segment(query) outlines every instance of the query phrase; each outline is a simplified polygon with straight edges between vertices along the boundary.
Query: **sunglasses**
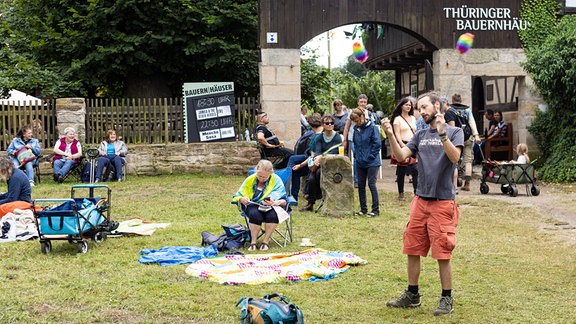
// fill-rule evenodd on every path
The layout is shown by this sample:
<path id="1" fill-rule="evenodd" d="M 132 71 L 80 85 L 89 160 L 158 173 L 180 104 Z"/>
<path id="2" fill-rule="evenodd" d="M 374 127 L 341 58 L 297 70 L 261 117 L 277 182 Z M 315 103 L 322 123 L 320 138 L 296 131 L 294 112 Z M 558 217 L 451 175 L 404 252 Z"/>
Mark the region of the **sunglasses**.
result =
<path id="1" fill-rule="evenodd" d="M 325 122 L 324 125 L 334 125 L 334 122 Z"/>

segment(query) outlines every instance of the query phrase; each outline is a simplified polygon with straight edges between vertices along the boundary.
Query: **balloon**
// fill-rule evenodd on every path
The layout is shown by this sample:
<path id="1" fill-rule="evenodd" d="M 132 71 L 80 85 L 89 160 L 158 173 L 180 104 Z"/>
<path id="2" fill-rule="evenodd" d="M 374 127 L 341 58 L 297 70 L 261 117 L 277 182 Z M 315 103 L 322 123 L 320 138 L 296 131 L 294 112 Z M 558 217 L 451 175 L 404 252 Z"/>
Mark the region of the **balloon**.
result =
<path id="1" fill-rule="evenodd" d="M 353 53 L 355 60 L 361 63 L 364 63 L 368 58 L 368 54 L 364 47 L 362 43 L 358 42 L 354 42 L 353 47 Z"/>
<path id="2" fill-rule="evenodd" d="M 474 35 L 470 33 L 465 33 L 460 36 L 457 42 L 456 47 L 460 54 L 464 54 L 468 52 L 472 46 L 473 44 L 474 39 Z"/>

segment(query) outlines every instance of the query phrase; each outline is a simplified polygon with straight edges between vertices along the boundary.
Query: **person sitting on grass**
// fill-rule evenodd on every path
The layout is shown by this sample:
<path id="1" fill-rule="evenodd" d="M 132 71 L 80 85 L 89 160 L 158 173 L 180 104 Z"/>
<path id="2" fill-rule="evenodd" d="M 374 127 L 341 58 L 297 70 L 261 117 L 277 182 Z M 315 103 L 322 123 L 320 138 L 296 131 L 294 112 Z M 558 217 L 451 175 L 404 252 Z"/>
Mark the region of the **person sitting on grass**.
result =
<path id="1" fill-rule="evenodd" d="M 26 175 L 22 170 L 15 168 L 13 163 L 6 157 L 0 157 L 0 181 L 6 181 L 8 185 L 8 192 L 0 194 L 0 218 L 11 212 L 14 212 L 15 209 L 22 209 L 20 210 L 30 209 L 32 201 L 31 194 L 31 187 L 28 179 Z"/>
<path id="2" fill-rule="evenodd" d="M 246 178 L 238 190 L 233 196 L 233 201 L 239 202 L 243 211 L 247 215 L 251 237 L 251 241 L 248 250 L 254 252 L 257 248 L 257 239 L 262 227 L 262 222 L 266 223 L 264 236 L 260 248 L 261 252 L 269 250 L 269 242 L 271 237 L 279 223 L 279 218 L 274 206 L 284 206 L 287 204 L 286 197 L 286 191 L 282 180 L 278 175 L 274 174 L 273 164 L 267 160 L 260 160 L 255 169 L 255 173 Z"/>

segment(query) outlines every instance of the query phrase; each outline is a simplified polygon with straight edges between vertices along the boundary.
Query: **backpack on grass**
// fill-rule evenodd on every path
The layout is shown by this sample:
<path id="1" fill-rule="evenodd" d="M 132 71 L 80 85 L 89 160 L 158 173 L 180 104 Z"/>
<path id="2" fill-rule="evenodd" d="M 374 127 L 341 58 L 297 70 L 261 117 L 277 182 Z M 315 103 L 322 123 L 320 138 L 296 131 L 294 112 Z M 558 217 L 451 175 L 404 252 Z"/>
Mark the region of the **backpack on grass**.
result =
<path id="1" fill-rule="evenodd" d="M 214 245 L 219 251 L 223 251 L 227 250 L 236 249 L 243 247 L 246 241 L 250 241 L 250 232 L 248 228 L 240 224 L 228 225 L 230 226 L 221 225 L 225 232 L 218 236 L 205 231 L 201 232 L 202 238 L 202 246 L 210 245 Z"/>
<path id="2" fill-rule="evenodd" d="M 279 293 L 273 293 L 264 296 L 262 299 L 257 299 L 249 297 L 243 297 L 235 306 L 240 306 L 241 310 L 242 323 L 245 324 L 249 323 L 264 324 L 304 324 L 304 317 L 302 311 L 295 305 L 290 303 L 290 298 Z M 279 301 L 273 300 L 271 299 L 277 297 L 281 300 Z"/>

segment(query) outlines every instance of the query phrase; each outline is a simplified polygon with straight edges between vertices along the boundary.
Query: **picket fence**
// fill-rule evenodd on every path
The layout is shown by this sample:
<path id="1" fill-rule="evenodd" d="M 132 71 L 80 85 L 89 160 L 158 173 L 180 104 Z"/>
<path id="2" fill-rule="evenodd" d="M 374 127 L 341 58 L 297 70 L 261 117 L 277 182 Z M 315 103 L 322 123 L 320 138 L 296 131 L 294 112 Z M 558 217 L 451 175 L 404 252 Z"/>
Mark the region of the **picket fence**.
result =
<path id="1" fill-rule="evenodd" d="M 108 129 L 115 129 L 126 144 L 146 144 L 179 143 L 185 142 L 185 124 L 182 98 L 133 98 L 111 99 L 98 98 L 94 99 L 86 99 L 85 142 L 90 145 L 99 144 Z M 55 112 L 56 106 L 56 100 L 45 100 L 40 103 L 24 102 L 16 102 L 0 105 L 0 150 L 5 150 L 23 125 L 31 125 L 34 130 L 34 137 L 39 140 L 43 148 L 51 147 L 58 138 L 57 120 Z M 252 130 L 255 125 L 255 116 L 260 109 L 258 98 L 246 97 L 237 97 L 235 104 L 235 128 L 237 136 L 243 135 L 246 129 Z"/>

